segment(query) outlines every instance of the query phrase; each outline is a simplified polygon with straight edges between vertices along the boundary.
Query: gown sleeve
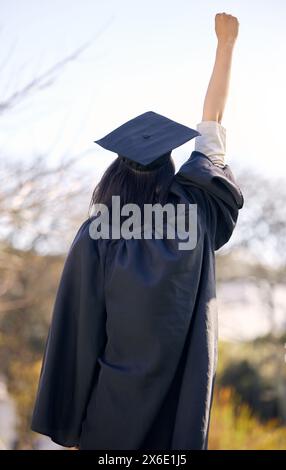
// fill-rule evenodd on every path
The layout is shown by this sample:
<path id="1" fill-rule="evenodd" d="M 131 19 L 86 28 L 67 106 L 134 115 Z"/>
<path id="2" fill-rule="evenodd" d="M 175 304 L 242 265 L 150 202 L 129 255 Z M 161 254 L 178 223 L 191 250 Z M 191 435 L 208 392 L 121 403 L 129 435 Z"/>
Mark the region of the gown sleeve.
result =
<path id="1" fill-rule="evenodd" d="M 105 331 L 105 324 L 106 320 L 103 290 L 103 263 L 98 248 L 97 240 L 92 239 L 89 234 L 89 218 L 81 226 L 71 246 L 67 256 L 57 293 L 50 327 L 46 343 L 35 404 L 32 417 L 31 430 L 50 436 L 53 441 L 65 447 L 71 447 L 78 444 L 87 403 L 96 374 L 97 360 L 106 342 Z"/>
<path id="2" fill-rule="evenodd" d="M 197 125 L 197 130 L 202 134 L 196 138 L 195 149 L 188 160 L 182 165 L 176 175 L 176 181 L 183 185 L 187 192 L 191 195 L 193 187 L 201 190 L 203 197 L 199 199 L 203 201 L 207 230 L 211 238 L 213 249 L 217 250 L 223 246 L 230 238 L 237 222 L 239 210 L 243 207 L 244 199 L 240 188 L 229 166 L 224 161 L 226 147 L 225 143 L 226 135 L 226 129 L 219 123 L 215 121 L 203 121 Z"/>

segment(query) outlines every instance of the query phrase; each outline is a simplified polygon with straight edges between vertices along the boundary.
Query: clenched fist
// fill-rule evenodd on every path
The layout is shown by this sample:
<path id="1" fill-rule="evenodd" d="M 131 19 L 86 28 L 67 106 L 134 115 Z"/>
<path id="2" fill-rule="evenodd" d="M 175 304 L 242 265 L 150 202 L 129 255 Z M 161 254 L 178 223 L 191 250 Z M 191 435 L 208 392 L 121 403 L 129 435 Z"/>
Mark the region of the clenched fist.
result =
<path id="1" fill-rule="evenodd" d="M 238 19 L 230 14 L 222 13 L 218 13 L 215 17 L 215 30 L 219 43 L 229 43 L 234 44 L 238 35 L 239 25 Z"/>

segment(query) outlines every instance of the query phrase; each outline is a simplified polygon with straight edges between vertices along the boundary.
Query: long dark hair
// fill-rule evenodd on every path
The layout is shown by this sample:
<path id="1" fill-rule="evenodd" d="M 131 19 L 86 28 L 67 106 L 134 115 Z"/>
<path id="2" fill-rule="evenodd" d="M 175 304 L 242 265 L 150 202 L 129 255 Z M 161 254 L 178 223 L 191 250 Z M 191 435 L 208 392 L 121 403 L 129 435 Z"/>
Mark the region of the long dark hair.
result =
<path id="1" fill-rule="evenodd" d="M 89 208 L 89 214 L 95 204 L 104 204 L 111 209 L 112 196 L 120 196 L 120 206 L 130 203 L 137 204 L 142 210 L 144 203 L 152 204 L 159 203 L 163 205 L 167 202 L 168 192 L 169 188 L 174 176 L 175 170 L 175 166 L 170 152 L 164 159 L 164 164 L 154 168 L 145 167 L 143 171 L 136 169 L 127 164 L 123 157 L 118 156 L 106 170 L 93 192 Z"/>

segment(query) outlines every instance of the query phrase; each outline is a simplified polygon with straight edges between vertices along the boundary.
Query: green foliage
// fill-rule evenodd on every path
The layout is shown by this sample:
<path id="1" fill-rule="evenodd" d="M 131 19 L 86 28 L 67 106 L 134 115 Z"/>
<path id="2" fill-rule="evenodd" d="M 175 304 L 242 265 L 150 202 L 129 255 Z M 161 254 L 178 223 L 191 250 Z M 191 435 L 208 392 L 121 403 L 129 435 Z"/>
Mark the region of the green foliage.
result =
<path id="1" fill-rule="evenodd" d="M 219 387 L 230 387 L 234 389 L 237 394 L 262 420 L 277 419 L 286 424 L 286 409 L 285 405 L 286 387 L 286 371 L 284 355 L 285 352 L 283 335 L 279 338 L 269 335 L 264 338 L 259 338 L 254 341 L 239 343 L 221 342 L 219 346 L 219 364 L 217 376 L 217 383 Z"/>
<path id="2" fill-rule="evenodd" d="M 209 450 L 286 450 L 286 427 L 280 426 L 276 420 L 270 420 L 266 423 L 262 423 L 256 418 L 248 405 L 242 403 L 241 399 L 237 395 L 232 388 L 224 388 L 220 389 L 217 387 L 214 395 L 209 436 Z"/>

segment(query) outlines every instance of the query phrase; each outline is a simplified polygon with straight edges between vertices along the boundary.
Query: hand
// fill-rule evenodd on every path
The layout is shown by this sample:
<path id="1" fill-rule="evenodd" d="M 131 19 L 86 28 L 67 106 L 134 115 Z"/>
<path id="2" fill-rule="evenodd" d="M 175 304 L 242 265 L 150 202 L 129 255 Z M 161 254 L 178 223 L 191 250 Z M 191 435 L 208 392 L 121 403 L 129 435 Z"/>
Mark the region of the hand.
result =
<path id="1" fill-rule="evenodd" d="M 234 44 L 238 35 L 239 25 L 238 19 L 230 14 L 222 13 L 218 13 L 215 17 L 215 30 L 218 40 L 219 44 Z"/>

